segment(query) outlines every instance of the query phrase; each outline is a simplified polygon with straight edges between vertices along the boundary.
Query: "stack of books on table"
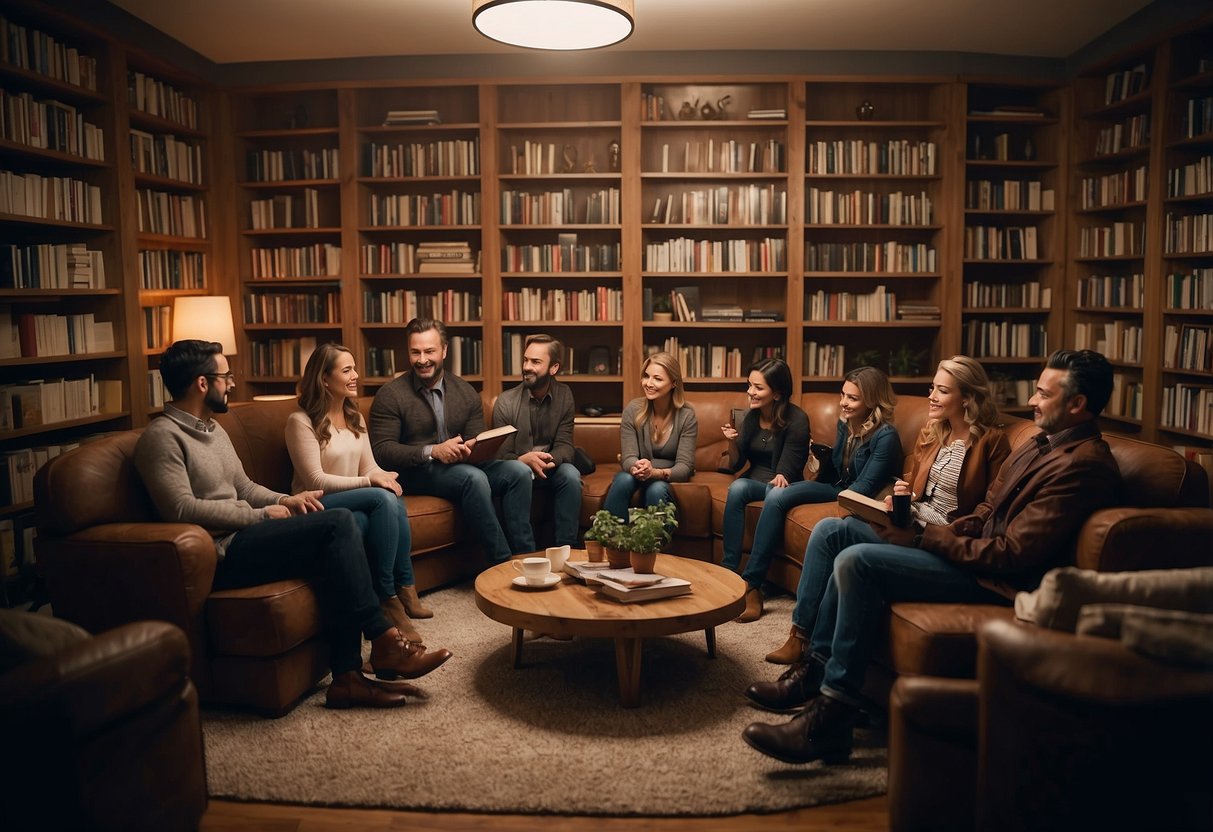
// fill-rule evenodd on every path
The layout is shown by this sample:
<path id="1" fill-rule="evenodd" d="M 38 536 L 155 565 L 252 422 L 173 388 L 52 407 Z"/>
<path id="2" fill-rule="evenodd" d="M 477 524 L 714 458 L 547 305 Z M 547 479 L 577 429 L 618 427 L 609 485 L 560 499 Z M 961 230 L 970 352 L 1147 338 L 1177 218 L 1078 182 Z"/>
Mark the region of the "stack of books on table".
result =
<path id="1" fill-rule="evenodd" d="M 787 118 L 787 113 L 786 108 L 770 108 L 768 109 L 753 109 L 747 112 L 747 119 L 758 120 L 782 120 Z"/>
<path id="2" fill-rule="evenodd" d="M 388 110 L 382 126 L 418 125 L 441 124 L 441 119 L 437 110 L 431 109 L 424 110 Z"/>
<path id="3" fill-rule="evenodd" d="M 626 603 L 672 597 L 691 593 L 691 583 L 684 579 L 664 576 L 656 574 L 639 574 L 628 568 L 600 570 L 586 575 L 586 585 L 591 585 L 599 592 L 621 602 Z"/>
<path id="4" fill-rule="evenodd" d="M 476 274 L 476 264 L 469 242 L 464 241 L 455 241 L 451 242 L 422 242 L 418 244 L 417 252 L 418 270 L 420 274 Z"/>
<path id="5" fill-rule="evenodd" d="M 908 321 L 938 321 L 940 317 L 940 310 L 938 306 L 929 304 L 910 302 L 902 302 L 897 305 L 897 316 L 899 320 Z"/>

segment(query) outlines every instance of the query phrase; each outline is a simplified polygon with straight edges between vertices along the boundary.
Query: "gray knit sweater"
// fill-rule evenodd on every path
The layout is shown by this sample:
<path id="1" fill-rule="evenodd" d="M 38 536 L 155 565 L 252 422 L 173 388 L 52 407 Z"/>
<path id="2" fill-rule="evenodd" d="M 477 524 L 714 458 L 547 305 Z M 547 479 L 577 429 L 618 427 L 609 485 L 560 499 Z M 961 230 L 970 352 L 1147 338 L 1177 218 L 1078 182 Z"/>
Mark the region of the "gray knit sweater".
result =
<path id="1" fill-rule="evenodd" d="M 194 523 L 207 530 L 216 540 L 217 549 L 221 558 L 234 532 L 267 519 L 264 507 L 275 504 L 285 495 L 259 485 L 247 476 L 230 440 L 223 428 L 213 422 L 205 426 L 194 417 L 167 404 L 164 417 L 153 420 L 139 438 L 135 451 L 135 465 L 162 519 L 171 522 Z"/>

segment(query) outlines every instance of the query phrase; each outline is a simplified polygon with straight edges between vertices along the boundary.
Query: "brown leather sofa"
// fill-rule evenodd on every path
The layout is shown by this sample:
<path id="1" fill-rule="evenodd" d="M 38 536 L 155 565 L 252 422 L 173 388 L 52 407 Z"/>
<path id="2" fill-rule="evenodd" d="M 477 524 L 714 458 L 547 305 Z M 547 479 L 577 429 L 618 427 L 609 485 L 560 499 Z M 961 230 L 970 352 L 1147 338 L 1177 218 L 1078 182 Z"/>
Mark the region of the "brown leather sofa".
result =
<path id="1" fill-rule="evenodd" d="M 137 622 L 92 637 L 64 622 L 25 612 L 0 611 L 0 642 L 6 667 L 13 658 L 15 644 L 22 655 L 18 664 L 0 673 L 0 734 L 4 736 L 6 761 L 0 781 L 0 828 L 8 830 L 42 829 L 168 832 L 196 829 L 208 803 L 197 693 L 188 676 L 188 643 L 180 629 L 161 622 Z"/>
<path id="2" fill-rule="evenodd" d="M 890 827 L 895 832 L 983 830 L 1021 830 L 1124 829 L 1185 830 L 1208 828 L 1213 812 L 1213 671 L 1163 662 L 1132 652 L 1118 641 L 1041 629 L 1025 624 L 995 621 L 981 628 L 977 680 L 906 677 L 898 679 L 891 698 L 889 783 Z"/>

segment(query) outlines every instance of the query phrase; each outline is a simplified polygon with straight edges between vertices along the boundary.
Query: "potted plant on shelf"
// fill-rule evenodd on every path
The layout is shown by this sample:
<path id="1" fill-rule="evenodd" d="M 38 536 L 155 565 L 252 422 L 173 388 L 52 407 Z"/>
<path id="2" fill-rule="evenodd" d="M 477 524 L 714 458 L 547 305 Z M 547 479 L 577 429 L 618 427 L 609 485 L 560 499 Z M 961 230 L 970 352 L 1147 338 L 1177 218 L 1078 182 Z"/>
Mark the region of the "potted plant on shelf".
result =
<path id="1" fill-rule="evenodd" d="M 610 512 L 602 508 L 591 517 L 591 524 L 584 536 L 588 560 L 592 562 L 600 562 L 603 558 L 604 550 L 607 540 L 612 539 L 617 530 L 622 528 L 622 521 Z"/>
<path id="2" fill-rule="evenodd" d="M 625 534 L 625 543 L 629 552 L 629 561 L 635 573 L 653 573 L 657 553 L 672 540 L 673 530 L 678 526 L 676 506 L 672 503 L 664 502 L 643 508 L 631 508 Z"/>
<path id="3" fill-rule="evenodd" d="M 870 366 L 879 368 L 884 362 L 884 354 L 879 350 L 873 349 L 856 352 L 852 358 L 852 369 L 865 366 Z"/>
<path id="4" fill-rule="evenodd" d="M 652 313 L 654 322 L 671 322 L 673 317 L 671 299 L 669 294 L 665 294 L 655 293 L 653 299 Z"/>
<path id="5" fill-rule="evenodd" d="M 927 358 L 927 351 L 916 351 L 904 344 L 889 355 L 889 376 L 907 378 L 917 376 Z"/>

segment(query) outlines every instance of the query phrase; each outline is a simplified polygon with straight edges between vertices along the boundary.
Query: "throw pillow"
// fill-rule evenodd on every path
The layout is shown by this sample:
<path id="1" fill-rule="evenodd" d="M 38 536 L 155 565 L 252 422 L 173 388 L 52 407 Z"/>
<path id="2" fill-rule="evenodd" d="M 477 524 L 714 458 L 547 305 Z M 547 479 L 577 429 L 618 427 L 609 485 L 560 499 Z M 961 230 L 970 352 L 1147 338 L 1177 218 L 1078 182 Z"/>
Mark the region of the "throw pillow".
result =
<path id="1" fill-rule="evenodd" d="M 1087 604 L 1114 603 L 1213 614 L 1213 567 L 1109 573 L 1102 573 L 1070 566 L 1049 570 L 1036 591 L 1017 594 L 1015 601 L 1016 618 L 1048 628 L 1071 632 L 1075 630 L 1081 608 Z"/>
<path id="2" fill-rule="evenodd" d="M 1170 610 L 1162 610 L 1124 604 L 1094 604 L 1082 607 L 1077 626 L 1077 634 L 1118 639 L 1127 647 L 1143 655 L 1169 662 L 1191 665 L 1213 670 L 1213 615 Z"/>

